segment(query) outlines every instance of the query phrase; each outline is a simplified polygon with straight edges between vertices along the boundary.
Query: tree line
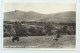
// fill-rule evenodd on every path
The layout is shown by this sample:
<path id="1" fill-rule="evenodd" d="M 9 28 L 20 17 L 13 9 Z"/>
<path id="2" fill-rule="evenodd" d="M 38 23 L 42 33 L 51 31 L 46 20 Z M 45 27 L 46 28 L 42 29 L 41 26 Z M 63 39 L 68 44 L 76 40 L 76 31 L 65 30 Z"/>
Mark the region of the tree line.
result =
<path id="1" fill-rule="evenodd" d="M 7 36 L 8 36 L 12 35 L 10 31 L 11 29 L 13 33 L 12 27 L 13 29 L 14 27 L 15 32 L 14 33 L 18 36 L 42 36 L 46 35 L 44 36 L 48 35 L 50 35 L 48 36 L 58 33 L 63 34 L 66 35 L 64 34 L 72 35 L 70 34 L 75 34 L 75 29 L 76 31 L 75 26 L 73 26 L 68 30 L 69 26 L 67 25 L 63 26 L 60 28 L 59 29 L 55 27 L 52 23 L 48 23 L 43 25 L 40 26 L 42 27 L 32 27 L 32 26 L 28 28 L 25 26 L 21 24 L 23 23 L 18 22 L 14 22 L 14 24 L 8 25 L 5 24 L 3 30 L 4 28 L 4 37 Z M 69 30 L 71 29 L 72 27 L 72 30 Z M 37 24 L 37 26 L 38 26 L 38 25 Z"/>

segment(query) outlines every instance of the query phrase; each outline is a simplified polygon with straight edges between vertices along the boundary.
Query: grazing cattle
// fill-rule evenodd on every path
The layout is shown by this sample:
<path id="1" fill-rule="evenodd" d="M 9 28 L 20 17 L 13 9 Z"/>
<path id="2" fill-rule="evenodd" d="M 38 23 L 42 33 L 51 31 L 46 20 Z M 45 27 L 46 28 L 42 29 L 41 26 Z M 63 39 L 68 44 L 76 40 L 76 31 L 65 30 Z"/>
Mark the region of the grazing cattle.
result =
<path id="1" fill-rule="evenodd" d="M 11 28 L 9 32 L 10 32 L 11 38 L 14 43 L 15 41 L 16 39 L 18 43 L 19 40 L 19 37 L 17 36 L 15 28 L 12 26 L 11 27 Z"/>
<path id="2" fill-rule="evenodd" d="M 58 41 L 57 35 L 55 35 L 54 37 L 53 35 L 53 40 Z"/>
<path id="3" fill-rule="evenodd" d="M 17 36 L 11 36 L 13 42 L 15 42 L 16 39 L 18 43 L 19 40 L 19 37 Z"/>
<path id="4" fill-rule="evenodd" d="M 58 35 L 53 36 L 53 40 L 58 41 L 59 38 L 62 37 L 60 34 L 56 34 Z"/>
<path id="5" fill-rule="evenodd" d="M 56 38 L 60 38 L 60 34 L 57 34 Z"/>

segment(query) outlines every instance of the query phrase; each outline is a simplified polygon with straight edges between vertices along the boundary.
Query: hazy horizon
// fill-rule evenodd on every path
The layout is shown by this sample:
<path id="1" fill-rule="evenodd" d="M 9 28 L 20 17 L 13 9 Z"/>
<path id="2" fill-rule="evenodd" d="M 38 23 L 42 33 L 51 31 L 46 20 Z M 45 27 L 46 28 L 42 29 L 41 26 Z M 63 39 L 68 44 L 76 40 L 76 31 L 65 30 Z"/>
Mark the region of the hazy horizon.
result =
<path id="1" fill-rule="evenodd" d="M 76 11 L 76 3 L 68 3 L 70 2 L 66 3 L 68 2 L 64 3 L 33 3 L 29 2 L 25 3 L 26 2 L 22 3 L 4 3 L 4 12 L 8 12 L 17 10 L 27 12 L 32 11 L 37 12 L 43 14 L 48 14 L 61 12 L 72 11 Z"/>

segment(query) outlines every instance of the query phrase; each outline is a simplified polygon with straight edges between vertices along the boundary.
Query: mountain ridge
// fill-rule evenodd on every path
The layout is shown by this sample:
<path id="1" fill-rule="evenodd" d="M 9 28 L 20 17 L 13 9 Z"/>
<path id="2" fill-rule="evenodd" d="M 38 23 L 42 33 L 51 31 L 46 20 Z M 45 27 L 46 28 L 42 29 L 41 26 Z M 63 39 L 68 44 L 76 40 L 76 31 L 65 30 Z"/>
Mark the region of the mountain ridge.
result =
<path id="1" fill-rule="evenodd" d="M 30 21 L 44 22 L 58 22 L 56 23 L 62 22 L 66 22 L 64 23 L 71 22 L 76 22 L 76 12 L 74 11 L 61 12 L 52 14 L 42 14 L 37 12 L 31 11 L 28 12 L 16 10 L 14 11 L 8 12 L 4 12 L 4 21 L 27 21 L 25 22 Z"/>

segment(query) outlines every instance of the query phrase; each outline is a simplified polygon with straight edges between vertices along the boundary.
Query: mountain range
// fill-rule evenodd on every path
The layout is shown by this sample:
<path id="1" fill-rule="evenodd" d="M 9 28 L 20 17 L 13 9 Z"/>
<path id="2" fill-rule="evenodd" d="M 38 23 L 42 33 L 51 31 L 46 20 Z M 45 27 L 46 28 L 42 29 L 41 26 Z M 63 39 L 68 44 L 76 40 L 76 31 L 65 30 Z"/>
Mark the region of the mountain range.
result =
<path id="1" fill-rule="evenodd" d="M 49 22 L 62 23 L 75 23 L 76 21 L 76 12 L 74 11 L 61 12 L 57 13 L 47 14 L 42 14 L 37 12 L 31 11 L 27 12 L 16 10 L 14 11 L 8 12 L 4 12 L 4 21 L 24 21 L 28 22 L 32 21 L 41 22 Z"/>

